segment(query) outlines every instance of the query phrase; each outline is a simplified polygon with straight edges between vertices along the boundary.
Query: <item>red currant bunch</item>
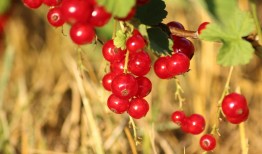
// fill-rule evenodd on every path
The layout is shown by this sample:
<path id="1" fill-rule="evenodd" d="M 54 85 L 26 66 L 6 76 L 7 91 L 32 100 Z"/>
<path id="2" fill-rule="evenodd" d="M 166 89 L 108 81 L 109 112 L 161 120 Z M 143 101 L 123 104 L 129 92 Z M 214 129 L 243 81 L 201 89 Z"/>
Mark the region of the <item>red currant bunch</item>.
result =
<path id="1" fill-rule="evenodd" d="M 246 99 L 243 95 L 236 93 L 231 93 L 227 95 L 226 95 L 223 100 L 222 103 L 222 110 L 226 118 L 229 122 L 234 124 L 238 124 L 244 121 L 246 121 L 249 115 L 249 110 Z"/>
<path id="2" fill-rule="evenodd" d="M 198 114 L 193 114 L 188 117 L 187 117 L 183 111 L 176 111 L 171 114 L 171 119 L 175 124 L 179 125 L 184 132 L 189 133 L 195 135 L 202 133 L 205 128 L 205 120 L 202 115 Z"/>

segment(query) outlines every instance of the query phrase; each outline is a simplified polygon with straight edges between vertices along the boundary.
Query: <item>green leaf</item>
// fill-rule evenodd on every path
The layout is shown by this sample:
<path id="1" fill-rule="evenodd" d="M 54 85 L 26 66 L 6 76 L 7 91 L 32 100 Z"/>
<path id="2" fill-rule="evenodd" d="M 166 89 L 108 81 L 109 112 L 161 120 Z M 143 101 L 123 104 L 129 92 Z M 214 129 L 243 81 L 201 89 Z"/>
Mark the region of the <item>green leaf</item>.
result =
<path id="1" fill-rule="evenodd" d="M 155 28 L 151 28 L 147 29 L 148 37 L 150 43 L 150 47 L 152 51 L 159 55 L 163 54 L 165 55 L 172 52 L 169 47 L 170 47 L 170 42 L 166 33 L 163 32 L 160 28 L 154 27 Z"/>
<path id="2" fill-rule="evenodd" d="M 221 22 L 216 23 L 212 23 L 208 25 L 207 25 L 206 29 L 202 31 L 201 35 L 199 37 L 204 40 L 221 42 L 222 43 L 222 47 L 220 49 L 217 60 L 219 64 L 223 65 L 224 66 L 231 66 L 235 65 L 246 64 L 251 60 L 254 49 L 252 47 L 251 43 L 248 42 L 242 39 L 244 37 L 250 34 L 254 29 L 254 22 L 249 13 L 240 11 L 241 10 L 237 9 L 233 12 L 232 12 L 230 16 L 225 16 L 222 20 Z"/>
<path id="3" fill-rule="evenodd" d="M 114 27 L 114 19 L 111 19 L 107 24 L 101 27 L 97 27 L 96 30 L 96 34 L 100 41 L 101 40 L 103 42 L 105 42 L 111 39 L 112 37 L 112 35 Z"/>
<path id="4" fill-rule="evenodd" d="M 116 33 L 116 37 L 114 39 L 114 44 L 117 48 L 121 48 L 123 51 L 126 47 L 126 42 L 127 36 L 126 35 L 122 30 L 118 30 Z"/>
<path id="5" fill-rule="evenodd" d="M 113 16 L 120 17 L 126 17 L 129 12 L 131 9 L 131 8 L 135 6 L 136 0 L 97 0 L 97 3 L 100 5 L 104 6 L 108 12 L 110 12 Z"/>
<path id="6" fill-rule="evenodd" d="M 247 64 L 251 59 L 252 58 L 254 49 L 250 43 L 244 40 L 236 40 L 238 41 L 233 41 L 229 43 L 224 43 L 219 52 L 217 60 L 218 64 L 220 64 L 224 66 L 232 66 L 242 64 Z"/>
<path id="7" fill-rule="evenodd" d="M 10 8 L 11 0 L 0 0 L 0 15 L 4 13 Z"/>
<path id="8" fill-rule="evenodd" d="M 137 8 L 136 17 L 136 18 L 140 20 L 140 22 L 146 25 L 156 25 L 162 22 L 162 21 L 167 15 L 167 11 L 165 9 L 166 5 L 165 4 L 162 0 L 149 0 L 151 1 L 147 4 L 143 6 Z"/>

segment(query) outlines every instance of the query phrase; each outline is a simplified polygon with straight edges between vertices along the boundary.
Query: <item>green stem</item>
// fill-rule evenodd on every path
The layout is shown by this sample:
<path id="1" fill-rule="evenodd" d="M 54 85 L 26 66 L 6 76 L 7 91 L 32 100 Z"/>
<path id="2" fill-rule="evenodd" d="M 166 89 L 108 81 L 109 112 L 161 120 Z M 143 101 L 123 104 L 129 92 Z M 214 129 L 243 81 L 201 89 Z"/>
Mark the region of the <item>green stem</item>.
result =
<path id="1" fill-rule="evenodd" d="M 257 15 L 257 11 L 255 2 L 252 0 L 250 2 L 250 3 L 252 15 L 255 23 L 257 32 L 259 37 L 259 40 L 258 41 L 261 46 L 262 44 L 262 34 L 261 29 Z"/>

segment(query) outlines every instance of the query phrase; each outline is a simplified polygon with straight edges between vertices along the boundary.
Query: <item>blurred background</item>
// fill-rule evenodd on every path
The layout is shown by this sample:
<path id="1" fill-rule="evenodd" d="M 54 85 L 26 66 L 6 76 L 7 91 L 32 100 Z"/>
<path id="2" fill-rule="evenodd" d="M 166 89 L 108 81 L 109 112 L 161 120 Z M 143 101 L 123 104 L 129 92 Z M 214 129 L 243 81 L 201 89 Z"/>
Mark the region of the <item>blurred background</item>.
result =
<path id="1" fill-rule="evenodd" d="M 5 19 L 0 22 L 5 28 L 1 30 L 0 47 L 0 154 L 14 154 L 18 153 L 25 154 L 89 154 L 102 152 L 110 154 L 131 154 L 134 147 L 129 139 L 133 132 L 132 128 L 128 129 L 128 114 L 117 115 L 107 109 L 106 100 L 110 93 L 104 90 L 101 84 L 102 77 L 108 70 L 108 65 L 102 56 L 100 43 L 78 47 L 69 39 L 67 27 L 55 29 L 48 24 L 46 17 L 48 7 L 44 6 L 36 10 L 32 10 L 25 7 L 20 0 L 13 0 L 9 10 L 1 16 Z M 153 84 L 152 92 L 146 98 L 150 104 L 150 110 L 145 118 L 135 120 L 136 130 L 140 143 L 136 147 L 137 153 L 146 154 L 156 153 L 163 154 L 198 154 L 203 152 L 199 145 L 199 139 L 201 135 L 191 135 L 182 132 L 179 127 L 171 122 L 170 115 L 179 108 L 179 104 L 175 97 L 176 85 L 174 80 L 160 80 L 151 69 L 148 75 Z M 193 40 L 196 49 L 194 57 L 191 61 L 190 72 L 178 77 L 184 92 L 182 96 L 186 98 L 183 106 L 187 115 L 194 113 L 202 114 L 206 118 L 207 126 L 205 132 L 210 132 L 216 120 L 217 103 L 223 91 L 229 69 L 228 67 L 222 67 L 216 64 L 216 60 L 219 44 Z M 262 66 L 261 59 L 254 54 L 252 61 L 247 65 L 235 67 L 230 84 L 230 92 L 240 88 L 242 94 L 246 96 L 250 110 L 249 119 L 244 123 L 248 147 L 250 154 L 262 153 L 261 141 L 262 137 L 262 126 L 260 122 L 262 115 Z M 163 24 L 172 21 L 180 21 L 188 30 L 195 30 L 202 22 L 211 20 L 207 13 L 197 1 L 189 0 L 166 0 L 168 15 Z M 238 125 L 233 125 L 222 119 L 220 123 L 219 132 L 222 136 L 216 136 L 218 142 L 214 154 L 241 154 L 240 130 Z M 257 0 L 256 4 L 261 26 L 262 24 L 262 2 Z M 248 9 L 247 1 L 239 0 L 239 4 L 242 9 Z M 153 60 L 158 58 L 152 55 Z"/>

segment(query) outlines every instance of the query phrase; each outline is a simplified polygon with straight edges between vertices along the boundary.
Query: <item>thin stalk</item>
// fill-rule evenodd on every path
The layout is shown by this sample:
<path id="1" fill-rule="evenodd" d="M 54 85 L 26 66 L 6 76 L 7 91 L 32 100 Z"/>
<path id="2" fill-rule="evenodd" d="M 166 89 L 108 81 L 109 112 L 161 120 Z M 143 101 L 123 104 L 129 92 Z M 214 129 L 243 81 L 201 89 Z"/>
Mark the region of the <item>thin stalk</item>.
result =
<path id="1" fill-rule="evenodd" d="M 262 33 L 261 29 L 257 15 L 257 11 L 255 2 L 252 0 L 250 1 L 251 11 L 255 24 L 259 39 L 258 42 L 261 46 L 262 44 Z"/>
<path id="2" fill-rule="evenodd" d="M 246 136 L 245 131 L 245 127 L 244 122 L 243 122 L 239 124 L 239 128 L 240 136 L 241 144 L 242 154 L 248 154 L 248 148 Z"/>
<path id="3" fill-rule="evenodd" d="M 126 127 L 125 126 L 124 131 L 127 137 L 131 148 L 132 154 L 137 154 L 136 146 L 135 143 L 134 139 L 133 139 L 129 129 L 130 128 Z"/>

